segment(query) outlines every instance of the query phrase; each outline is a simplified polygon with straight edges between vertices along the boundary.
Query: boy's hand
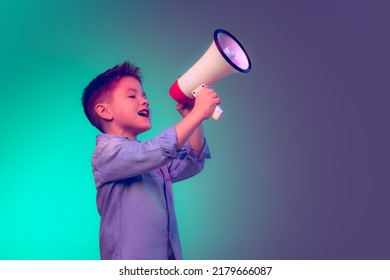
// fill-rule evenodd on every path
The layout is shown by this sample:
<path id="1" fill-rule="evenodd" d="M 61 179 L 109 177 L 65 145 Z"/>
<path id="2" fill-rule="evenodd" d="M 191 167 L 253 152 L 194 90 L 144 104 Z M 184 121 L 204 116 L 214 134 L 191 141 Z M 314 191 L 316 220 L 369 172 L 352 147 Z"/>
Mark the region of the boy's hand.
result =
<path id="1" fill-rule="evenodd" d="M 192 100 L 194 101 L 184 104 L 178 103 L 176 107 L 177 110 L 180 114 L 183 117 L 187 116 L 192 110 L 194 106 L 195 100 Z"/>
<path id="2" fill-rule="evenodd" d="M 220 104 L 220 99 L 214 90 L 210 88 L 204 88 L 199 91 L 195 99 L 185 104 L 180 104 L 182 103 L 177 104 L 176 108 L 179 113 L 183 117 L 187 116 L 193 109 L 195 110 L 203 116 L 202 119 L 208 119 L 212 114 L 216 105 Z"/>
<path id="3" fill-rule="evenodd" d="M 195 113 L 199 114 L 203 120 L 205 120 L 211 117 L 216 106 L 221 103 L 221 101 L 216 92 L 212 89 L 208 87 L 202 89 L 197 93 L 192 111 Z"/>

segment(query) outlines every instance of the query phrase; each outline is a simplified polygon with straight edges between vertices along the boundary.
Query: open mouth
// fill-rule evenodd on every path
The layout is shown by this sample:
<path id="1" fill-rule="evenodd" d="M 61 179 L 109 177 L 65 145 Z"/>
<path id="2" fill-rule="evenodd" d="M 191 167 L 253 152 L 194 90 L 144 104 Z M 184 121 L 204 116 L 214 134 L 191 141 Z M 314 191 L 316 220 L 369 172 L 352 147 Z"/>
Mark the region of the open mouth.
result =
<path id="1" fill-rule="evenodd" d="M 149 118 L 150 114 L 149 110 L 145 109 L 138 112 L 138 114 L 139 116 Z"/>

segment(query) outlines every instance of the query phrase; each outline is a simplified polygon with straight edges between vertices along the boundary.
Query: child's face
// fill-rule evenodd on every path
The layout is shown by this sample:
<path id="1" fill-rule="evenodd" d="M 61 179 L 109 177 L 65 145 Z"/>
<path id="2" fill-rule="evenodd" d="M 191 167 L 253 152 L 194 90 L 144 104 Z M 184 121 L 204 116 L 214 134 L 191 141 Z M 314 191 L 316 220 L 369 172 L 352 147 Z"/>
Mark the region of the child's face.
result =
<path id="1" fill-rule="evenodd" d="M 115 127 L 115 131 L 122 135 L 135 139 L 138 134 L 146 131 L 151 128 L 151 114 L 148 101 L 145 93 L 139 81 L 135 78 L 126 76 L 120 79 L 112 94 L 112 98 L 109 106 L 112 117 L 112 121 L 111 125 Z"/>

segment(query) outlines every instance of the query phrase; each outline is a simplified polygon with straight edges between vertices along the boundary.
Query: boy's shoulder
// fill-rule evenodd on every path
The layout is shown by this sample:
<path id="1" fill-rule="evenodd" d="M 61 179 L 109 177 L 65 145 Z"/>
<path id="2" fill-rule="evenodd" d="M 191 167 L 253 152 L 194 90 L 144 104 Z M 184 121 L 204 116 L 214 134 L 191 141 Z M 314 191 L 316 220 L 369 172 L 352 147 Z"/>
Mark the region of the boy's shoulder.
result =
<path id="1" fill-rule="evenodd" d="M 122 136 L 111 134 L 101 133 L 103 134 L 98 134 L 96 137 L 96 143 L 107 141 L 130 141 L 128 137 Z"/>
<path id="2" fill-rule="evenodd" d="M 115 135 L 111 134 L 104 134 L 104 133 L 96 136 L 96 141 L 95 152 L 101 151 L 109 149 L 109 150 L 116 149 L 125 144 L 130 142 L 129 138 L 122 136 Z"/>

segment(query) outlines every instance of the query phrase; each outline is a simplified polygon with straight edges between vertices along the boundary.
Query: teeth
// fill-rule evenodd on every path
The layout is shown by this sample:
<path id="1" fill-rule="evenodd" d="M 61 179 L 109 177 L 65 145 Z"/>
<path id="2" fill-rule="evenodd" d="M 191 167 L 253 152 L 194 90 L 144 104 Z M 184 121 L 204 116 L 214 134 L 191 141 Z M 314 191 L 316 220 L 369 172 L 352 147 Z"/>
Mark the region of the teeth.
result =
<path id="1" fill-rule="evenodd" d="M 139 111 L 138 114 L 139 115 L 144 117 L 148 117 L 149 116 L 149 112 L 146 110 L 141 110 L 143 111 Z"/>

